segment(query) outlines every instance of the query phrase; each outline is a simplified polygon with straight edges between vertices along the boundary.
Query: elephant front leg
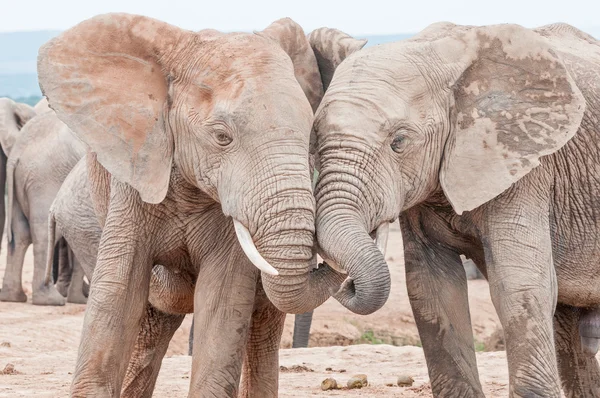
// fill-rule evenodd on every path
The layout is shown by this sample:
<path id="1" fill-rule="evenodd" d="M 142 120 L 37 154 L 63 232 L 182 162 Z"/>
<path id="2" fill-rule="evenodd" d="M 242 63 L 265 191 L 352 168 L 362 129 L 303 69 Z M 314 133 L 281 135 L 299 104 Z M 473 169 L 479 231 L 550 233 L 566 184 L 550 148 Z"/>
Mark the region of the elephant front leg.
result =
<path id="1" fill-rule="evenodd" d="M 533 198 L 529 195 L 525 198 L 520 198 L 518 190 L 507 191 L 504 197 L 486 206 L 480 222 L 480 232 L 483 240 L 491 297 L 504 331 L 509 372 L 510 397 L 560 397 L 560 388 L 554 341 L 553 318 L 557 294 L 556 277 L 553 263 L 549 221 L 549 204 L 544 200 Z"/>
<path id="2" fill-rule="evenodd" d="M 270 302 L 260 284 L 257 287 L 256 303 L 252 317 L 252 323 L 247 345 L 242 374 L 242 379 L 240 397 L 248 398 L 252 397 L 261 398 L 278 397 L 279 357 L 279 348 L 285 322 L 286 314 L 280 311 Z"/>
<path id="3" fill-rule="evenodd" d="M 148 296 L 150 278 L 152 266 L 152 256 L 150 250 L 154 246 L 145 241 L 145 237 L 152 237 L 152 231 L 143 230 L 148 224 L 143 215 L 138 196 L 132 189 L 121 184 L 113 184 L 112 190 L 126 191 L 114 193 L 99 247 L 97 263 L 94 273 L 83 326 L 75 372 L 71 390 L 71 397 L 119 397 L 129 360 L 137 337 Z"/>
<path id="4" fill-rule="evenodd" d="M 176 314 L 168 314 L 155 309 L 151 304 L 147 304 L 145 314 L 141 324 L 141 328 L 138 334 L 136 344 L 128 366 L 121 394 L 122 397 L 140 398 L 151 397 L 154 389 L 163 358 L 166 353 L 172 337 L 181 324 L 185 316 Z"/>
<path id="5" fill-rule="evenodd" d="M 561 382 L 564 390 L 565 396 L 569 398 L 588 397 L 600 397 L 600 368 L 597 360 L 595 356 L 584 353 L 581 344 L 581 340 L 579 332 L 579 321 L 581 313 L 580 309 L 569 306 L 558 304 L 554 318 L 554 331 L 556 348 L 556 352 Z"/>
<path id="6" fill-rule="evenodd" d="M 433 393 L 437 397 L 484 397 L 478 374 L 468 302 L 466 274 L 461 262 L 459 254 L 437 242 L 427 240 L 427 232 L 421 229 L 420 215 L 418 210 L 411 210 L 402 215 L 400 221 L 403 237 L 405 257 L 406 282 L 410 301 L 424 351 Z"/>
<path id="7" fill-rule="evenodd" d="M 226 261 L 221 261 L 217 258 L 205 261 L 201 265 L 197 281 L 194 302 L 194 319 L 192 372 L 189 393 L 189 397 L 235 397 L 238 391 L 243 360 L 254 307 L 256 286 L 258 277 L 256 269 L 250 264 L 241 250 L 237 247 L 224 257 Z"/>

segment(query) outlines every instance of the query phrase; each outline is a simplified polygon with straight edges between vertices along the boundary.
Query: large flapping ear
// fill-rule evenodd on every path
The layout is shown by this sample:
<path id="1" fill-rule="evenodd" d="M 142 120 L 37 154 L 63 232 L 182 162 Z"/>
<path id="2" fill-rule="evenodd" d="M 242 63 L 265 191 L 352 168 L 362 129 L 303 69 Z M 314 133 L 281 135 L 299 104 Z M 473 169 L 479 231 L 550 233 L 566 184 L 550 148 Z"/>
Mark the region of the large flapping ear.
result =
<path id="1" fill-rule="evenodd" d="M 159 203 L 164 199 L 168 187 L 173 155 L 173 139 L 165 127 L 164 112 L 168 105 L 169 68 L 165 61 L 188 32 L 151 18 L 126 14 L 104 14 L 85 21 L 66 31 L 40 48 L 38 58 L 38 72 L 40 87 L 60 119 L 86 143 L 97 156 L 98 160 L 115 178 L 130 185 L 139 192 L 144 202 Z"/>
<path id="2" fill-rule="evenodd" d="M 294 66 L 294 72 L 296 78 L 308 99 L 314 113 L 318 107 L 323 96 L 324 92 L 316 59 L 309 43 L 301 26 L 289 18 L 283 18 L 274 22 L 261 32 L 255 32 L 255 34 L 274 40 L 288 55 L 291 59 Z"/>
<path id="3" fill-rule="evenodd" d="M 36 113 L 32 107 L 23 103 L 18 103 L 8 98 L 0 98 L 0 144 L 5 154 L 8 155 L 13 146 L 19 132 L 28 121 L 36 115 Z"/>
<path id="4" fill-rule="evenodd" d="M 313 50 L 316 57 L 320 72 L 324 91 L 327 90 L 337 66 L 346 58 L 353 53 L 363 48 L 367 43 L 367 39 L 356 39 L 336 29 L 322 27 L 311 32 L 308 36 L 308 40 Z"/>
<path id="5" fill-rule="evenodd" d="M 440 172 L 440 182 L 446 196 L 458 214 L 474 209 L 497 196 L 540 164 L 540 157 L 554 153 L 567 143 L 578 130 L 585 108 L 585 100 L 549 41 L 533 31 L 514 25 L 499 25 L 461 30 L 453 36 L 433 43 L 433 48 L 449 70 L 457 71 L 456 78 L 452 86 L 453 100 L 451 133 L 446 144 Z"/>

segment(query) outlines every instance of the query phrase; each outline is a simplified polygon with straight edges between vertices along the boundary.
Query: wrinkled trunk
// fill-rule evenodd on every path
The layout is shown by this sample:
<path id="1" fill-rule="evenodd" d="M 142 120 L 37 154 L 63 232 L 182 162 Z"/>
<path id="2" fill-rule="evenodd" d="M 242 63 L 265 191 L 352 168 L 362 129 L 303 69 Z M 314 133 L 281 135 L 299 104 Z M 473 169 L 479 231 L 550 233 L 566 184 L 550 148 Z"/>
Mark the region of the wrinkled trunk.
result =
<path id="1" fill-rule="evenodd" d="M 364 176 L 370 176 L 366 181 L 362 175 L 349 173 L 348 161 L 356 162 L 361 159 L 361 152 L 344 154 L 343 160 L 322 158 L 322 172 L 317 188 L 317 213 L 316 232 L 318 244 L 325 260 L 331 262 L 333 267 L 347 273 L 347 278 L 341 288 L 334 296 L 343 306 L 356 313 L 364 315 L 373 313 L 384 305 L 389 295 L 390 287 L 390 279 L 389 270 L 383 254 L 370 234 L 379 226 L 372 223 L 382 218 L 376 214 L 372 214 L 381 202 L 376 197 L 368 196 L 371 192 L 384 192 L 374 187 L 376 173 L 370 170 L 365 171 Z M 361 170 L 357 165 L 354 170 Z"/>
<path id="2" fill-rule="evenodd" d="M 277 271 L 278 275 L 269 275 L 263 271 L 262 276 L 263 286 L 268 297 L 277 308 L 286 313 L 302 313 L 311 311 L 329 298 L 333 292 L 337 291 L 344 280 L 344 276 L 336 272 L 326 265 L 322 265 L 317 269 L 313 269 L 316 264 L 316 259 L 314 255 L 314 217 L 312 197 L 306 192 L 304 199 L 302 194 L 297 193 L 287 200 L 279 196 L 280 205 L 286 208 L 275 212 L 276 216 L 271 219 L 266 218 L 261 228 L 264 232 L 259 234 L 256 242 L 258 250 L 263 256 Z"/>
<path id="3" fill-rule="evenodd" d="M 302 313 L 311 311 L 329 298 L 333 292 L 337 291 L 345 278 L 325 264 L 316 269 L 316 255 L 314 234 L 315 226 L 315 204 L 312 192 L 305 145 L 294 145 L 293 141 L 288 140 L 277 146 L 278 152 L 273 154 L 272 149 L 261 153 L 261 148 L 255 151 L 255 163 L 251 163 L 246 169 L 244 182 L 240 184 L 240 173 L 238 168 L 231 178 L 232 183 L 222 190 L 218 196 L 242 198 L 242 202 L 238 205 L 228 208 L 228 201 L 222 202 L 225 214 L 229 214 L 239 222 L 236 228 L 238 238 L 248 257 L 261 271 L 261 276 L 264 289 L 271 302 L 280 310 L 287 313 Z M 239 224 L 243 224 L 248 229 L 243 232 Z"/>
<path id="4" fill-rule="evenodd" d="M 352 210 L 348 209 L 319 222 L 317 231 L 318 243 L 329 259 L 346 272 L 348 277 L 341 288 L 334 296 L 341 304 L 355 313 L 363 315 L 371 314 L 381 308 L 387 300 L 390 292 L 390 276 L 388 267 L 383 255 L 367 231 L 365 226 L 361 224 L 360 218 L 352 214 L 347 214 Z"/>

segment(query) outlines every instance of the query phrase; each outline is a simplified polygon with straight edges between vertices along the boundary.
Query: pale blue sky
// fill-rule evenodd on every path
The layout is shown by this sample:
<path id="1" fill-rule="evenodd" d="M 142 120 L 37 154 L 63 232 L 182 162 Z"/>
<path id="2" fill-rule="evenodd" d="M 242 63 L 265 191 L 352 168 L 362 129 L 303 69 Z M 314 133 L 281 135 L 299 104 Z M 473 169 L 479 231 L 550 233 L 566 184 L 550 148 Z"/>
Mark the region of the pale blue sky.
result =
<path id="1" fill-rule="evenodd" d="M 462 24 L 482 25 L 509 22 L 531 27 L 559 21 L 570 23 L 597 36 L 600 31 L 600 0 L 497 0 L 493 1 L 475 0 L 362 0 L 358 1 L 322 0 L 166 0 L 159 1 L 146 0 L 0 0 L 0 31 L 14 31 L 52 29 L 62 30 L 94 15 L 109 12 L 126 12 L 150 16 L 187 29 L 196 30 L 211 28 L 225 31 L 262 29 L 274 20 L 286 16 L 293 18 L 307 30 L 323 26 L 335 27 L 353 34 L 416 33 L 431 23 L 444 20 Z"/>

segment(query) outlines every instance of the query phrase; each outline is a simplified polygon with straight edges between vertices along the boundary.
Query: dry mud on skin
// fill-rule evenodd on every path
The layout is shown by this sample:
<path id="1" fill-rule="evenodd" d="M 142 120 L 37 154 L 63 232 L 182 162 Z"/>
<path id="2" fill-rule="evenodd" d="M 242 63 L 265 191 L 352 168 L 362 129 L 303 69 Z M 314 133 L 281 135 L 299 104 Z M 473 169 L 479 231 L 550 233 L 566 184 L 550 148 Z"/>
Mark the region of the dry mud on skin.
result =
<path id="1" fill-rule="evenodd" d="M 395 397 L 416 397 L 431 396 L 422 348 L 412 346 L 398 347 L 382 344 L 323 347 L 318 346 L 355 344 L 359 342 L 381 342 L 397 344 L 417 344 L 418 337 L 406 292 L 401 239 L 399 228 L 395 224 L 391 230 L 387 256 L 392 279 L 392 292 L 386 305 L 376 313 L 365 317 L 353 314 L 331 299 L 315 310 L 310 345 L 308 349 L 282 349 L 280 356 L 282 366 L 301 370 L 280 373 L 280 397 L 326 397 L 330 396 Z M 67 397 L 74 367 L 85 306 L 68 304 L 64 307 L 34 307 L 30 302 L 22 304 L 0 302 L 0 373 L 10 362 L 17 374 L 0 374 L 0 397 Z M 187 341 L 191 320 L 189 315 L 174 337 L 162 366 L 154 396 L 185 397 L 188 390 L 191 358 L 187 357 Z M 486 281 L 469 281 L 471 315 L 476 342 L 484 342 L 497 330 L 499 323 L 489 297 L 489 290 Z M 507 369 L 504 352 L 478 353 L 478 364 L 481 378 L 487 397 L 507 397 Z M 359 373 L 368 374 L 370 386 L 361 390 L 320 391 L 320 384 L 323 379 L 333 376 L 342 387 L 352 375 Z M 31 301 L 32 254 L 31 247 L 26 257 L 23 277 L 25 290 Z M 398 374 L 408 374 L 416 380 L 412 388 L 386 387 L 386 383 L 395 383 Z M 288 316 L 281 348 L 291 347 L 293 316 Z M 6 251 L 5 246 L 0 253 L 0 278 L 4 274 Z M 314 371 L 301 371 L 305 367 Z"/>

